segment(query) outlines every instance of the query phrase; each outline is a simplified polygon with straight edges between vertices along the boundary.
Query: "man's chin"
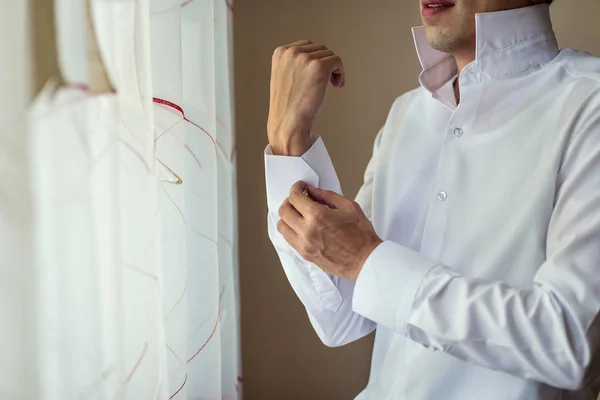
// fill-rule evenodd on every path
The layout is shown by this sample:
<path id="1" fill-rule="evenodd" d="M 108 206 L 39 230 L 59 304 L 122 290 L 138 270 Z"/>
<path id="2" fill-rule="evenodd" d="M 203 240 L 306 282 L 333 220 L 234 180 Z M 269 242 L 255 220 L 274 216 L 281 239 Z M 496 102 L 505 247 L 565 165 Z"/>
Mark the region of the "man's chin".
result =
<path id="1" fill-rule="evenodd" d="M 425 29 L 427 40 L 432 47 L 436 46 L 441 43 L 439 42 L 443 42 L 445 37 L 447 37 L 447 34 L 439 27 L 433 26 L 429 26 L 425 25 Z"/>
<path id="2" fill-rule="evenodd" d="M 429 44 L 433 49 L 447 53 L 452 53 L 455 48 L 455 41 L 452 40 L 450 35 L 445 31 L 438 28 L 426 28 L 426 32 L 427 40 Z"/>

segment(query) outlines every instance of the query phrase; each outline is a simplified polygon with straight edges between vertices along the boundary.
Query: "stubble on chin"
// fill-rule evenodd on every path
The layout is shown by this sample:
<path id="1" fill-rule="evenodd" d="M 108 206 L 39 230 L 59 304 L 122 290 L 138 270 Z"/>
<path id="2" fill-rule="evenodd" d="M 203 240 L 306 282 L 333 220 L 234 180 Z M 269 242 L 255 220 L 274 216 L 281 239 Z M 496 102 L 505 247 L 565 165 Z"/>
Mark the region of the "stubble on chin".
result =
<path id="1" fill-rule="evenodd" d="M 439 51 L 451 54 L 460 49 L 465 43 L 464 35 L 460 28 L 455 30 L 444 29 L 439 26 L 428 26 L 426 29 L 427 39 L 431 47 Z"/>

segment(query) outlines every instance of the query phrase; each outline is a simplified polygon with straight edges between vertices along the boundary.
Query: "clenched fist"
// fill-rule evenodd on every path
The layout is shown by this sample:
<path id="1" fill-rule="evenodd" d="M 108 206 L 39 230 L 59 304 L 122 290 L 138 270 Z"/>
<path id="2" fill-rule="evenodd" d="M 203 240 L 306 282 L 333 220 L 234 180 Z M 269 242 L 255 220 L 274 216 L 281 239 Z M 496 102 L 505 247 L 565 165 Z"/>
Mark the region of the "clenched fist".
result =
<path id="1" fill-rule="evenodd" d="M 314 122 L 323 103 L 329 81 L 335 87 L 342 87 L 345 83 L 343 63 L 341 59 L 323 45 L 317 44 L 305 40 L 277 48 L 273 54 L 270 93 L 270 107 L 267 128 L 269 140 L 273 153 L 277 155 L 298 156 L 302 155 L 311 145 L 311 130 Z"/>

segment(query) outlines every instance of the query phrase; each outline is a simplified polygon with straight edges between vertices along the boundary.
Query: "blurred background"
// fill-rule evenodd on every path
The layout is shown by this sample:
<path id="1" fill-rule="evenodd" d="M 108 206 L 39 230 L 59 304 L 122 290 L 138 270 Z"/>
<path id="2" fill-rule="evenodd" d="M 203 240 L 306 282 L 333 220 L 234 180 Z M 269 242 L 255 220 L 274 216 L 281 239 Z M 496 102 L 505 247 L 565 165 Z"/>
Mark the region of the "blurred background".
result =
<path id="1" fill-rule="evenodd" d="M 296 399 L 353 399 L 367 383 L 373 336 L 341 348 L 327 348 L 320 342 L 309 323 L 305 310 L 290 287 L 267 236 L 263 154 L 266 141 L 271 54 L 276 47 L 302 39 L 325 44 L 343 58 L 347 76 L 345 89 L 330 91 L 315 128 L 323 137 L 337 170 L 345 195 L 353 198 L 362 183 L 362 175 L 370 156 L 374 137 L 383 124 L 393 99 L 418 86 L 420 68 L 413 44 L 410 27 L 420 25 L 419 2 L 414 0 L 236 0 L 234 29 L 235 93 L 239 203 L 239 232 L 243 384 L 245 400 Z M 584 50 L 600 56 L 600 2 L 596 0 L 555 0 L 551 10 L 560 46 Z"/>

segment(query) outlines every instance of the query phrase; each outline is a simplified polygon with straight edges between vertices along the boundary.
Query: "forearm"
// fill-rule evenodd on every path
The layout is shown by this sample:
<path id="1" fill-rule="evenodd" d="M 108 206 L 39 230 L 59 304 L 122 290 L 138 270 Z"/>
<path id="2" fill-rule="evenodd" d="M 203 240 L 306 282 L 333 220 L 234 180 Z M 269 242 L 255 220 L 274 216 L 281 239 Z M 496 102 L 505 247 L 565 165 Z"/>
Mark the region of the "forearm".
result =
<path id="1" fill-rule="evenodd" d="M 274 155 L 272 147 L 268 148 L 265 156 L 267 183 L 267 194 L 269 210 L 268 217 L 269 236 L 278 254 L 287 277 L 293 289 L 307 310 L 312 324 L 322 341 L 329 346 L 339 346 L 365 336 L 375 328 L 375 323 L 352 311 L 352 299 L 355 281 L 335 277 L 303 259 L 289 244 L 277 230 L 277 223 L 280 219 L 277 211 L 288 194 L 292 185 L 300 180 L 323 189 L 341 193 L 340 184 L 328 154 L 322 141 L 318 136 L 312 136 L 314 142 L 310 148 L 299 157 L 284 157 Z"/>
<path id="2" fill-rule="evenodd" d="M 355 288 L 354 310 L 361 314 L 434 351 L 442 351 L 473 364 L 559 387 L 575 389 L 585 384 L 592 356 L 597 346 L 598 328 L 592 324 L 598 311 L 598 293 L 588 293 L 585 303 L 580 303 L 569 295 L 585 283 L 585 278 L 546 273 L 555 267 L 555 260 L 550 260 L 542 266 L 533 284 L 525 289 L 512 287 L 501 282 L 489 281 L 462 276 L 451 269 L 400 245 L 386 241 L 367 261 Z"/>
<path id="3" fill-rule="evenodd" d="M 282 156 L 288 156 L 299 157 L 306 153 L 319 137 L 298 127 L 286 127 L 269 122 L 267 125 L 269 144 L 273 155 Z"/>
<path id="4" fill-rule="evenodd" d="M 553 386 L 574 390 L 585 386 L 587 371 L 595 344 L 590 342 L 587 337 L 589 325 L 580 318 L 578 304 L 570 304 L 560 299 L 561 295 L 543 282 L 538 282 L 525 289 L 517 289 L 500 282 L 491 282 L 473 279 L 455 274 L 446 266 L 438 266 L 429 273 L 415 299 L 412 312 L 406 323 L 408 337 L 461 359 L 488 368 L 498 370 L 527 379 L 540 381 Z"/>

